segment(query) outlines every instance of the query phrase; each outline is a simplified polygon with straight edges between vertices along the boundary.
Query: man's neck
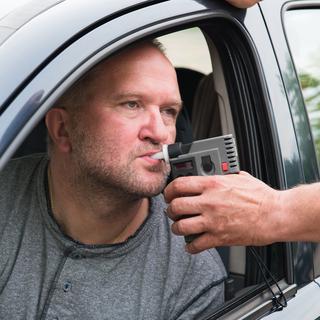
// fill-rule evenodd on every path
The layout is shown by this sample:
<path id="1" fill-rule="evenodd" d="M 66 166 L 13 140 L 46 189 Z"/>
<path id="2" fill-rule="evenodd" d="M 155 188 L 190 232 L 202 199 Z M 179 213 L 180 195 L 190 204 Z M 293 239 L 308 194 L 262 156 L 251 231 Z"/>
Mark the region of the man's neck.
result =
<path id="1" fill-rule="evenodd" d="M 120 200 L 116 199 L 114 194 L 104 194 L 104 196 L 78 186 L 77 190 L 63 175 L 59 175 L 50 163 L 48 169 L 49 191 L 53 215 L 63 232 L 73 239 L 85 244 L 112 244 L 124 242 L 129 237 L 135 233 L 147 217 L 149 208 L 149 200 L 146 198 L 136 200 L 124 199 Z"/>

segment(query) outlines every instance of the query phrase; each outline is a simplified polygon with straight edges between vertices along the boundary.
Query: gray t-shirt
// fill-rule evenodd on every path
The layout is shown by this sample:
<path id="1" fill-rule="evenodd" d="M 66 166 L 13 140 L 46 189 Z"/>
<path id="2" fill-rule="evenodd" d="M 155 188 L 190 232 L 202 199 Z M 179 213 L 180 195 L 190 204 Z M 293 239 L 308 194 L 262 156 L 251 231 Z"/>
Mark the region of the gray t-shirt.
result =
<path id="1" fill-rule="evenodd" d="M 49 211 L 46 194 L 46 171 L 48 160 L 44 155 L 34 155 L 12 161 L 0 174 L 0 319 L 113 319 L 189 319 L 201 319 L 223 303 L 223 295 L 225 271 L 216 250 L 207 251 L 197 255 L 189 255 L 184 250 L 184 239 L 173 235 L 170 230 L 170 222 L 164 213 L 165 204 L 161 195 L 151 199 L 150 211 L 147 219 L 135 234 L 123 243 L 114 245 L 85 245 L 74 241 L 62 233 Z"/>

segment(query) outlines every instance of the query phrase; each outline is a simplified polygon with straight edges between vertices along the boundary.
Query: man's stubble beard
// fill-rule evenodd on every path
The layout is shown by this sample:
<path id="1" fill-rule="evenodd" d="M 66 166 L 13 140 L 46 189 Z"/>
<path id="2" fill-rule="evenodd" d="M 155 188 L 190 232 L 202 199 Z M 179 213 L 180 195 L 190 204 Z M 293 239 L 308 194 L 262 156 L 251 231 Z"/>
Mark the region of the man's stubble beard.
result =
<path id="1" fill-rule="evenodd" d="M 152 174 L 157 174 L 158 178 L 146 183 L 143 178 L 144 172 L 137 173 L 134 169 L 133 162 L 136 158 L 135 154 L 130 153 L 128 157 L 127 164 L 119 164 L 119 159 L 112 158 L 112 155 L 118 155 L 116 146 L 108 147 L 108 160 L 105 160 L 105 153 L 102 141 L 88 137 L 84 132 L 77 132 L 75 141 L 77 141 L 73 148 L 73 161 L 75 170 L 74 175 L 74 183 L 79 184 L 102 196 L 109 196 L 113 195 L 118 198 L 135 200 L 147 197 L 151 197 L 160 193 L 165 187 L 170 170 L 163 160 L 160 164 L 147 168 L 145 175 L 147 175 L 148 171 Z M 145 152 L 149 149 L 154 149 L 154 145 L 145 145 L 143 152 Z M 135 153 L 142 154 L 139 150 Z"/>

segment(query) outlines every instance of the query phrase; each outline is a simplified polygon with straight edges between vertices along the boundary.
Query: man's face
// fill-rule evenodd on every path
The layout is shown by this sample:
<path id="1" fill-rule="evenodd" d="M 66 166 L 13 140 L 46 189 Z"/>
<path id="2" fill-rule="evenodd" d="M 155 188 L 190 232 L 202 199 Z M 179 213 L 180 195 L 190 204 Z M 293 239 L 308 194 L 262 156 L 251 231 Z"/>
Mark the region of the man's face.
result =
<path id="1" fill-rule="evenodd" d="M 109 188 L 132 195 L 140 197 L 151 196 L 160 193 L 164 186 L 169 172 L 168 166 L 162 161 L 152 159 L 151 155 L 159 151 L 163 144 L 174 143 L 176 131 L 175 127 L 176 119 L 181 107 L 181 101 L 175 71 L 169 61 L 156 49 L 148 45 L 144 46 L 129 50 L 104 62 L 96 75 L 87 103 L 75 117 L 71 136 L 73 160 L 77 168 L 78 177 L 103 189 Z"/>

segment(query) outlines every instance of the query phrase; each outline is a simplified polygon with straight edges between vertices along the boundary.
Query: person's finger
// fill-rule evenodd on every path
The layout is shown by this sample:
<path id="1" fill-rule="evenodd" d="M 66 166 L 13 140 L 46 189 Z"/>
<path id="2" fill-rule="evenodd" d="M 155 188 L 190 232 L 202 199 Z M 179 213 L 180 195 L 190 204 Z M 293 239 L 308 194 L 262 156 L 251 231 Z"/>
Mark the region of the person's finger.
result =
<path id="1" fill-rule="evenodd" d="M 198 176 L 194 176 L 190 177 L 191 176 L 187 177 L 181 177 L 177 178 L 170 183 L 164 190 L 164 195 L 165 199 L 168 203 L 170 202 L 175 198 L 183 196 L 193 195 L 201 193 L 203 189 L 200 183 L 199 182 Z"/>
<path id="2" fill-rule="evenodd" d="M 206 226 L 204 222 L 204 219 L 200 216 L 202 215 L 198 215 L 196 216 L 185 218 L 183 218 L 173 223 L 171 227 L 172 232 L 177 235 L 183 236 L 202 233 L 206 230 Z"/>
<path id="3" fill-rule="evenodd" d="M 196 254 L 205 250 L 216 247 L 221 245 L 221 242 L 211 234 L 207 233 L 202 233 L 204 234 L 201 234 L 197 237 L 190 243 L 186 244 L 185 248 L 188 253 L 192 254 Z"/>
<path id="4" fill-rule="evenodd" d="M 201 199 L 201 195 L 193 196 L 177 198 L 173 199 L 168 206 L 166 212 L 169 218 L 175 221 L 181 218 L 181 216 L 195 215 L 200 213 L 203 211 Z"/>
<path id="5" fill-rule="evenodd" d="M 174 198 L 202 194 L 203 190 L 209 187 L 214 188 L 221 177 L 222 176 L 189 176 L 187 177 L 181 177 L 176 179 L 169 184 L 164 190 L 164 196 L 167 203 L 170 203 Z"/>

